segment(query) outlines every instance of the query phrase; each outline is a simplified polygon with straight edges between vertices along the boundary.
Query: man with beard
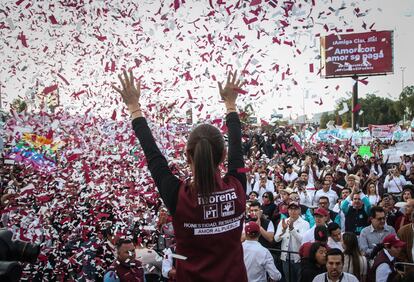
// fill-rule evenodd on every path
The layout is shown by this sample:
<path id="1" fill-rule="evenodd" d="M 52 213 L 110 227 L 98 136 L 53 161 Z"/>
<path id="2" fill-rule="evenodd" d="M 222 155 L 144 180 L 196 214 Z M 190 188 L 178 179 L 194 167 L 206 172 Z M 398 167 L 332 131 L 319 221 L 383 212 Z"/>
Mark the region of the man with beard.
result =
<path id="1" fill-rule="evenodd" d="M 359 280 L 355 276 L 349 273 L 343 272 L 344 258 L 344 254 L 338 249 L 334 248 L 328 250 L 326 255 L 327 259 L 326 267 L 328 272 L 317 275 L 313 280 L 313 282 L 323 282 L 327 281 L 338 282 L 356 282 Z"/>
<path id="2" fill-rule="evenodd" d="M 144 271 L 141 262 L 136 259 L 135 247 L 131 240 L 123 239 L 119 239 L 116 245 L 117 249 L 117 257 L 114 263 L 110 267 L 108 271 L 104 277 L 104 282 L 121 282 L 125 281 L 136 282 L 144 282 Z"/>

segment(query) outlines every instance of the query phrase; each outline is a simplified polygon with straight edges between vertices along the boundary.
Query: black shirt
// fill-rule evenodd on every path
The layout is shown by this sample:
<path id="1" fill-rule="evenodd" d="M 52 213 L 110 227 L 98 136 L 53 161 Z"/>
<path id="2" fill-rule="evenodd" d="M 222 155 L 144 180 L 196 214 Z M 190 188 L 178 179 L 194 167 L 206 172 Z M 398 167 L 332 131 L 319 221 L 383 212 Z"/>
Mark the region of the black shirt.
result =
<path id="1" fill-rule="evenodd" d="M 152 134 L 144 117 L 138 117 L 131 122 L 136 135 L 139 140 L 147 160 L 148 167 L 159 191 L 161 197 L 172 215 L 175 213 L 178 196 L 178 192 L 181 182 L 172 172 L 169 167 L 166 159 L 161 153 L 155 142 Z M 228 170 L 227 174 L 233 176 L 239 180 L 245 192 L 246 190 L 246 176 L 244 172 L 238 172 L 238 169 L 244 167 L 244 163 L 241 144 L 241 126 L 238 114 L 235 111 L 226 115 L 226 123 L 228 130 Z"/>

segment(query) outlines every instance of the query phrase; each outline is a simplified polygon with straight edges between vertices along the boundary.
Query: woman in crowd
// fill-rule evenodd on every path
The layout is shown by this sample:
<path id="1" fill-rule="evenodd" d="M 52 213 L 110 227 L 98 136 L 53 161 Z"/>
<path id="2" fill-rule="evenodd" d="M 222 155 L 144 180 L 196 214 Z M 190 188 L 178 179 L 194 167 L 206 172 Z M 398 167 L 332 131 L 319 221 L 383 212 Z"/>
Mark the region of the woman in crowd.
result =
<path id="1" fill-rule="evenodd" d="M 390 194 L 394 194 L 392 195 L 398 194 L 399 197 L 403 190 L 403 188 L 406 184 L 406 181 L 403 175 L 400 174 L 400 171 L 398 167 L 394 166 L 389 170 L 388 174 L 385 179 L 384 184 L 384 189 Z"/>
<path id="2" fill-rule="evenodd" d="M 326 272 L 326 259 L 327 247 L 325 243 L 319 242 L 314 242 L 310 249 L 309 258 L 303 260 L 301 269 L 300 282 L 311 282 L 319 274 Z"/>
<path id="3" fill-rule="evenodd" d="M 263 215 L 265 215 L 267 219 L 270 219 L 273 215 L 276 208 L 276 206 L 274 202 L 274 198 L 273 193 L 269 192 L 265 192 L 262 196 L 262 203 L 261 208 L 263 212 Z"/>
<path id="4" fill-rule="evenodd" d="M 254 201 L 258 200 L 258 196 L 259 196 L 257 192 L 255 191 L 251 191 L 248 196 L 249 196 L 249 200 L 248 198 L 249 201 Z"/>
<path id="5" fill-rule="evenodd" d="M 402 201 L 404 202 L 408 202 L 409 200 L 414 198 L 413 191 L 411 188 L 405 188 L 410 185 L 406 185 L 404 188 L 403 192 L 402 193 Z"/>
<path id="6" fill-rule="evenodd" d="M 246 176 L 243 170 L 244 164 L 241 141 L 241 125 L 236 106 L 236 101 L 242 82 L 237 79 L 237 73 L 229 73 L 225 87 L 219 82 L 219 93 L 227 110 L 226 121 L 228 129 L 228 172 L 222 179 L 219 167 L 226 157 L 227 153 L 223 136 L 217 128 L 208 124 L 203 124 L 193 129 L 188 138 L 186 149 L 187 162 L 192 172 L 193 179 L 185 181 L 178 179 L 171 171 L 165 158 L 161 153 L 156 144 L 146 120 L 143 116 L 140 101 L 140 81 L 137 85 L 131 70 L 129 74 L 124 70 L 124 77 L 118 75 L 123 89 L 113 86 L 113 88 L 120 93 L 131 115 L 132 125 L 145 154 L 149 169 L 159 191 L 161 197 L 172 215 L 176 241 L 176 253 L 187 258 L 183 260 L 177 260 L 176 267 L 176 281 L 248 281 L 243 258 L 243 249 L 240 241 L 246 205 Z M 216 232 L 207 226 L 221 226 L 221 232 Z"/>
<path id="7" fill-rule="evenodd" d="M 345 232 L 342 237 L 342 241 L 344 252 L 344 266 L 343 271 L 350 273 L 356 276 L 358 280 L 363 282 L 366 281 L 367 270 L 368 266 L 366 257 L 362 255 L 359 249 L 358 241 L 357 236 L 353 233 L 349 232 Z"/>
<path id="8" fill-rule="evenodd" d="M 370 181 L 367 186 L 367 193 L 366 193 L 371 204 L 372 205 L 377 205 L 381 198 L 378 194 L 377 186 L 376 181 Z"/>

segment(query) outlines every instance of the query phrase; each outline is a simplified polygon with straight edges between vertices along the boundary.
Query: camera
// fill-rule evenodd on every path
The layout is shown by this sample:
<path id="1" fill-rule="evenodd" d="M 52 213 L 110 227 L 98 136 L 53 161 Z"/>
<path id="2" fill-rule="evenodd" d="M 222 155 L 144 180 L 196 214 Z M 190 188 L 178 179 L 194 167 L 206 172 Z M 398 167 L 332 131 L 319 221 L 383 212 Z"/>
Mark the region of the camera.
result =
<path id="1" fill-rule="evenodd" d="M 23 269 L 22 265 L 19 262 L 35 263 L 40 252 L 40 246 L 17 240 L 12 240 L 13 233 L 6 229 L 0 229 L 0 281 L 19 281 L 22 269 Z"/>

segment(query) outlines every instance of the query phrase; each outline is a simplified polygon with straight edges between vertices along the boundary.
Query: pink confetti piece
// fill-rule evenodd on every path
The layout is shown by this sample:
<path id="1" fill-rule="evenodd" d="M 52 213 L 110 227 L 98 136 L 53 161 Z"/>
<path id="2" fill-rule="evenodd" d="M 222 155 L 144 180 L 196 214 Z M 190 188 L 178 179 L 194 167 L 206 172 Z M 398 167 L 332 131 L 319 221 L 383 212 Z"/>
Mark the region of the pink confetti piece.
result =
<path id="1" fill-rule="evenodd" d="M 99 41 L 103 41 L 107 40 L 107 37 L 102 35 L 95 35 L 95 36 Z"/>
<path id="2" fill-rule="evenodd" d="M 67 161 L 69 162 L 72 162 L 80 157 L 81 154 L 75 154 L 77 153 L 73 154 L 67 157 Z"/>
<path id="3" fill-rule="evenodd" d="M 249 20 L 249 19 L 246 18 L 248 17 L 243 17 L 243 20 L 246 25 L 248 25 L 253 23 L 257 21 L 258 19 L 259 18 L 255 17 Z"/>
<path id="4" fill-rule="evenodd" d="M 45 95 L 46 95 L 52 92 L 57 90 L 58 88 L 58 84 L 54 84 L 56 85 L 52 85 L 48 87 L 45 87 L 43 91 L 41 92 Z"/>
<path id="5" fill-rule="evenodd" d="M 242 95 L 248 94 L 248 91 L 241 89 L 242 88 L 239 88 L 235 89 L 236 92 Z"/>
<path id="6" fill-rule="evenodd" d="M 314 66 L 312 62 L 310 65 L 309 63 L 309 70 L 312 74 L 314 71 Z"/>
<path id="7" fill-rule="evenodd" d="M 180 6 L 180 1 L 178 0 L 174 0 L 173 6 L 174 4 L 174 10 L 177 10 Z"/>
<path id="8" fill-rule="evenodd" d="M 61 74 L 57 73 L 57 76 L 63 80 L 63 81 L 66 85 L 70 85 L 70 84 L 65 77 L 64 78 Z"/>
<path id="9" fill-rule="evenodd" d="M 18 36 L 18 40 L 20 40 L 23 46 L 27 48 L 29 47 L 27 43 L 27 39 L 23 32 L 23 30 Z"/>
<path id="10" fill-rule="evenodd" d="M 277 37 L 273 37 L 272 40 L 272 42 L 277 44 L 280 45 L 281 45 L 281 39 L 280 41 Z"/>
<path id="11" fill-rule="evenodd" d="M 361 108 L 361 105 L 359 104 L 357 104 L 352 111 L 354 113 L 358 112 Z"/>
<path id="12" fill-rule="evenodd" d="M 268 126 L 269 124 L 266 120 L 262 119 L 260 119 L 261 125 L 264 126 Z"/>
<path id="13" fill-rule="evenodd" d="M 370 82 L 366 79 L 369 79 L 366 77 L 362 79 L 358 79 L 358 82 L 360 82 L 365 85 L 366 85 Z"/>
<path id="14" fill-rule="evenodd" d="M 55 17 L 56 16 L 53 15 L 49 16 L 49 19 L 52 24 L 58 24 L 58 22 Z"/>

